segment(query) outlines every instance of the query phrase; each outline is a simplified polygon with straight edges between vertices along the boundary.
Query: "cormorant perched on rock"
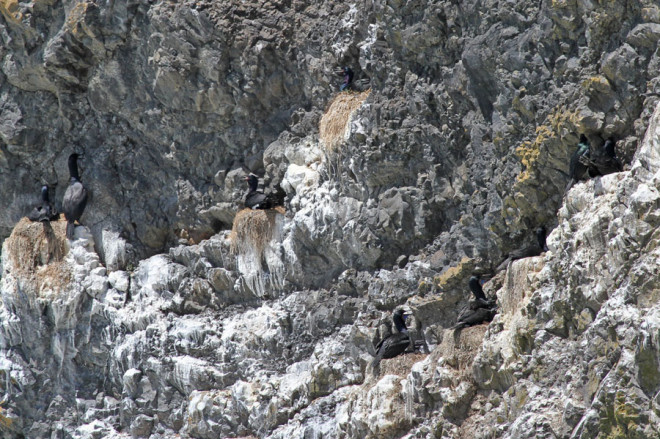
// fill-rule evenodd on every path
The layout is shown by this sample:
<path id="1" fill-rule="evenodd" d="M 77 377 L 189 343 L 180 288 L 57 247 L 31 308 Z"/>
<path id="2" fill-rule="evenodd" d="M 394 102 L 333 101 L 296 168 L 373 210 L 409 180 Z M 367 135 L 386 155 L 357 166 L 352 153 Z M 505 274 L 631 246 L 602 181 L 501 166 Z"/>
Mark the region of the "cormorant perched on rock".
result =
<path id="1" fill-rule="evenodd" d="M 68 164 L 70 176 L 69 185 L 65 192 L 62 203 L 62 209 L 67 220 L 66 235 L 68 239 L 73 239 L 75 227 L 75 221 L 79 220 L 85 208 L 87 201 L 87 191 L 81 182 L 78 170 L 77 161 L 80 156 L 76 153 L 72 153 L 68 159 Z"/>
<path id="2" fill-rule="evenodd" d="M 510 262 L 515 260 L 539 255 L 548 250 L 546 243 L 546 230 L 544 226 L 537 228 L 535 234 L 536 234 L 537 242 L 525 247 L 512 251 L 502 263 L 497 267 L 496 271 L 498 272 L 506 268 Z"/>
<path id="3" fill-rule="evenodd" d="M 250 173 L 245 179 L 249 183 L 250 190 L 245 198 L 245 207 L 253 209 L 269 209 L 283 205 L 286 194 L 278 185 L 276 193 L 265 194 L 257 190 L 258 184 L 258 177 L 254 174 Z"/>
<path id="4" fill-rule="evenodd" d="M 610 137 L 605 142 L 601 148 L 591 154 L 591 160 L 589 160 L 589 170 L 591 176 L 604 175 L 622 171 L 623 167 L 621 163 L 616 156 L 615 149 L 615 141 Z"/>
<path id="5" fill-rule="evenodd" d="M 57 220 L 59 215 L 57 211 L 54 207 L 49 201 L 48 186 L 44 185 L 41 190 L 41 203 L 32 210 L 28 215 L 28 220 L 35 222 L 47 222 L 53 220 Z"/>
<path id="6" fill-rule="evenodd" d="M 469 281 L 469 287 L 476 299 L 469 302 L 467 306 L 460 312 L 457 320 L 457 324 L 451 329 L 458 329 L 479 324 L 483 322 L 490 322 L 498 311 L 495 298 L 488 299 L 485 295 L 482 288 L 480 280 L 477 276 L 472 276 Z"/>
<path id="7" fill-rule="evenodd" d="M 486 301 L 486 297 L 481 284 L 480 279 L 476 276 L 472 276 L 469 280 L 468 284 L 471 291 L 477 300 Z"/>
<path id="8" fill-rule="evenodd" d="M 590 145 L 585 135 L 581 133 L 577 149 L 571 157 L 569 167 L 569 175 L 570 179 L 565 189 L 566 194 L 574 184 L 585 176 L 589 168 L 586 164 L 583 163 L 584 159 L 589 159 L 590 151 Z"/>
<path id="9" fill-rule="evenodd" d="M 476 276 L 472 276 L 469 280 L 468 284 L 471 291 L 475 297 L 475 300 L 478 302 L 489 306 L 493 304 L 493 299 L 487 299 L 482 287 L 481 280 Z"/>
<path id="10" fill-rule="evenodd" d="M 391 334 L 380 341 L 376 347 L 376 355 L 372 363 L 372 368 L 377 368 L 382 358 L 383 359 L 393 358 L 403 353 L 410 346 L 410 340 L 404 318 L 404 310 L 400 308 L 393 313 L 392 320 L 398 332 Z"/>

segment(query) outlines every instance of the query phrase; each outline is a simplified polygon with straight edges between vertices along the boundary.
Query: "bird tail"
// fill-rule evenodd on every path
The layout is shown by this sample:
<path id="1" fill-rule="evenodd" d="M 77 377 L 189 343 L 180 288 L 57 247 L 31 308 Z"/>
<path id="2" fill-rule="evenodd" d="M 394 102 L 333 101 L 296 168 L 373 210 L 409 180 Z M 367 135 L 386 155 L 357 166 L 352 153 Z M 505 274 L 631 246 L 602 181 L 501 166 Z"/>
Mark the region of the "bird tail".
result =
<path id="1" fill-rule="evenodd" d="M 74 236 L 75 225 L 74 222 L 68 221 L 67 222 L 66 231 L 66 235 L 67 239 L 72 240 L 73 240 Z"/>
<path id="2" fill-rule="evenodd" d="M 371 363 L 371 368 L 373 372 L 374 375 L 377 375 L 379 372 L 379 366 L 381 359 L 381 357 L 377 355 Z"/>
<path id="3" fill-rule="evenodd" d="M 564 194 L 565 195 L 567 194 L 570 189 L 576 181 L 574 178 L 571 178 L 568 183 L 565 189 Z"/>
<path id="4" fill-rule="evenodd" d="M 271 209 L 280 206 L 284 205 L 285 200 L 286 196 L 286 193 L 278 184 L 273 191 L 268 194 L 266 200 L 264 204 L 266 209 Z"/>

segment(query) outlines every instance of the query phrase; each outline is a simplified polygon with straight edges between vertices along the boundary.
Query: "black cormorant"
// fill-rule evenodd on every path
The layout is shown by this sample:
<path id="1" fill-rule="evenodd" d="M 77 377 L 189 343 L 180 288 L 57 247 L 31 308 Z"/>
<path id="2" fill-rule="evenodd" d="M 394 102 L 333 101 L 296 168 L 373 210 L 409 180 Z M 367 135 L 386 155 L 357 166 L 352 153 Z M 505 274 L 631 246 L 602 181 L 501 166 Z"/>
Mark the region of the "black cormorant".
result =
<path id="1" fill-rule="evenodd" d="M 375 369 L 383 358 L 387 359 L 395 357 L 403 353 L 410 346 L 410 340 L 404 318 L 404 310 L 400 308 L 393 313 L 392 320 L 398 332 L 389 335 L 381 340 L 376 347 L 376 354 L 371 367 Z"/>
<path id="2" fill-rule="evenodd" d="M 457 324 L 452 327 L 453 330 L 458 329 L 470 326 L 472 326 L 491 321 L 497 313 L 497 306 L 493 306 L 489 308 L 484 307 L 480 307 L 475 309 L 469 309 L 459 315 L 457 320 Z"/>
<path id="3" fill-rule="evenodd" d="M 593 168 L 595 175 L 605 175 L 622 171 L 624 167 L 616 156 L 615 149 L 615 141 L 610 137 L 605 142 L 601 148 L 593 153 L 591 162 L 590 173 Z"/>
<path id="4" fill-rule="evenodd" d="M 487 300 L 481 284 L 480 279 L 476 276 L 472 276 L 469 280 L 468 284 L 471 291 L 477 300 L 484 301 L 484 302 Z"/>
<path id="5" fill-rule="evenodd" d="M 569 175 L 570 179 L 565 189 L 566 194 L 574 184 L 585 176 L 589 168 L 584 162 L 584 159 L 588 159 L 590 154 L 590 145 L 585 135 L 581 133 L 577 149 L 571 157 L 569 167 Z"/>
<path id="6" fill-rule="evenodd" d="M 488 299 L 485 295 L 482 288 L 480 280 L 477 276 L 472 276 L 469 281 L 469 286 L 476 299 L 469 302 L 467 306 L 460 312 L 457 320 L 457 324 L 451 329 L 456 329 L 479 324 L 483 322 L 490 322 L 497 312 L 497 304 L 494 298 Z"/>
<path id="7" fill-rule="evenodd" d="M 536 234 L 537 242 L 519 249 L 510 252 L 506 259 L 497 267 L 496 271 L 498 272 L 506 268 L 510 262 L 515 260 L 539 255 L 548 250 L 546 243 L 546 230 L 544 226 L 537 228 L 535 234 Z"/>
<path id="8" fill-rule="evenodd" d="M 48 186 L 44 185 L 41 190 L 41 203 L 32 210 L 28 215 L 28 220 L 35 222 L 47 222 L 53 220 L 57 220 L 59 215 L 57 211 L 54 207 L 49 201 Z"/>
<path id="9" fill-rule="evenodd" d="M 68 239 L 73 239 L 75 226 L 75 221 L 79 220 L 85 208 L 87 201 L 87 191 L 81 182 L 78 172 L 77 160 L 79 156 L 76 152 L 68 157 L 68 164 L 70 176 L 69 185 L 65 192 L 62 203 L 62 209 L 67 220 L 66 235 Z"/>
<path id="10" fill-rule="evenodd" d="M 258 177 L 254 174 L 250 173 L 245 179 L 248 183 L 250 189 L 245 198 L 245 207 L 253 209 L 270 209 L 278 206 L 283 205 L 286 194 L 284 192 L 278 185 L 276 192 L 273 192 L 266 194 L 257 190 L 258 184 Z"/>

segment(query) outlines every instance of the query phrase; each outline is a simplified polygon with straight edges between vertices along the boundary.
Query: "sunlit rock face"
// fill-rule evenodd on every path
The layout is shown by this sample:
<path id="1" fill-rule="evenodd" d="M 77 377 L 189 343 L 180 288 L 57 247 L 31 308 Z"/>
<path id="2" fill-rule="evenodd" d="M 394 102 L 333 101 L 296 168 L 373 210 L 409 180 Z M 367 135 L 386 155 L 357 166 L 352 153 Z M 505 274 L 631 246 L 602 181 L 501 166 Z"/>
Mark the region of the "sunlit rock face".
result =
<path id="1" fill-rule="evenodd" d="M 657 282 L 660 154 L 660 9 L 655 2 L 451 2 L 167 1 L 0 0 L 0 237 L 2 241 L 0 299 L 0 431 L 5 438 L 482 438 L 657 438 L 660 434 L 660 317 Z M 71 242 L 64 237 L 65 222 L 31 223 L 24 217 L 37 202 L 40 185 L 48 183 L 57 208 L 68 184 L 67 156 L 83 152 L 80 172 L 91 199 Z M 625 171 L 577 182 L 566 194 L 568 162 L 582 133 L 596 150 L 612 135 Z M 391 312 L 403 305 L 412 312 L 406 322 L 416 352 L 382 361 L 377 374 L 370 366 L 378 340 L 392 332 Z M 497 299 L 498 313 L 492 322 L 453 331 L 458 313 L 471 297 L 466 281 L 480 274 L 486 294 Z M 256 172 L 266 193 L 281 187 L 287 195 L 284 205 L 269 211 L 243 209 L 247 173 Z M 549 230 L 547 253 L 513 262 L 502 272 L 494 270 L 510 251 L 531 243 L 540 224 Z M 338 94 L 342 66 L 355 70 L 355 91 Z"/>

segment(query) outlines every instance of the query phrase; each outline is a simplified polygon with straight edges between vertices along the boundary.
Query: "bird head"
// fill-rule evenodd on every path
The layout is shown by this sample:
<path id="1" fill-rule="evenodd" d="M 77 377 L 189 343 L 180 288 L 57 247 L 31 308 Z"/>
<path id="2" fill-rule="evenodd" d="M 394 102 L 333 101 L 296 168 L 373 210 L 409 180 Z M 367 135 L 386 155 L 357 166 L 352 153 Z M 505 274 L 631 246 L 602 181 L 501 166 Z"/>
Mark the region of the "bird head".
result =
<path id="1" fill-rule="evenodd" d="M 251 173 L 243 179 L 247 182 L 249 186 L 251 191 L 256 191 L 258 186 L 258 179 L 257 175 Z"/>
<path id="2" fill-rule="evenodd" d="M 399 308 L 394 311 L 392 319 L 394 321 L 395 325 L 399 331 L 407 329 L 407 319 L 413 315 L 412 311 L 409 307 L 405 306 Z"/>

